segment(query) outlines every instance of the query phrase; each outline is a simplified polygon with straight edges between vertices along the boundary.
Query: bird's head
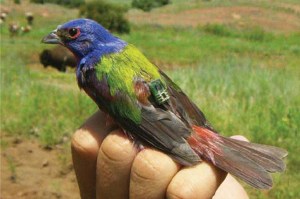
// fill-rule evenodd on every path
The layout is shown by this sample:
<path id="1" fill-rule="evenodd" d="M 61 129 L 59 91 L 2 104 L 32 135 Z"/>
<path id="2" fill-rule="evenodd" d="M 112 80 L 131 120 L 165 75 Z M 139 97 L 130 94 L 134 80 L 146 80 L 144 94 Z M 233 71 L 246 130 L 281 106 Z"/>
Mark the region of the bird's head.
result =
<path id="1" fill-rule="evenodd" d="M 60 44 L 66 47 L 73 52 L 76 57 L 80 59 L 84 57 L 90 53 L 94 51 L 99 51 L 100 55 L 108 53 L 116 52 L 122 49 L 127 43 L 109 33 L 106 29 L 96 22 L 92 20 L 88 19 L 76 19 L 59 26 L 49 34 L 42 39 L 42 43 L 55 44 Z"/>

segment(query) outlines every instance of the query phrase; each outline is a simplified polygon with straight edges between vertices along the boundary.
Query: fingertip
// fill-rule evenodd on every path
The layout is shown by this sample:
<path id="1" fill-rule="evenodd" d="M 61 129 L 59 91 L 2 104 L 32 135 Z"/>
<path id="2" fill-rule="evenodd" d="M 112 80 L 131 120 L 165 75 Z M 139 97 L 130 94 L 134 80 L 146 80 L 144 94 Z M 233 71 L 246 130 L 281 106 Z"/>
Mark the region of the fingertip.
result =
<path id="1" fill-rule="evenodd" d="M 231 136 L 231 138 L 238 140 L 249 142 L 249 140 L 245 137 L 241 135 L 233 135 L 235 136 Z"/>
<path id="2" fill-rule="evenodd" d="M 117 129 L 113 131 L 112 131 L 103 141 L 100 148 L 100 152 L 99 155 L 113 162 L 119 162 L 121 163 L 128 160 L 128 158 L 133 160 L 136 154 L 136 150 L 131 140 L 128 139 L 124 134 L 121 129 Z"/>
<path id="3" fill-rule="evenodd" d="M 162 178 L 168 171 L 173 170 L 177 171 L 179 169 L 179 165 L 173 161 L 173 159 L 167 155 L 159 151 L 153 149 L 147 148 L 138 153 L 135 159 L 134 160 L 132 168 L 132 174 L 140 177 L 145 179 L 154 180 L 152 181 Z"/>
<path id="4" fill-rule="evenodd" d="M 159 151 L 147 148 L 138 153 L 138 154 L 134 160 L 131 171 L 130 186 L 130 198 L 165 198 L 166 190 L 168 185 L 174 176 L 180 168 L 180 165 L 173 161 L 173 159 L 167 155 Z"/>
<path id="5" fill-rule="evenodd" d="M 79 129 L 79 130 L 83 130 L 87 132 L 93 136 L 98 140 L 101 142 L 114 128 L 115 130 L 115 126 L 112 122 L 111 125 L 107 125 L 106 118 L 107 120 L 107 118 L 106 114 L 99 110 L 100 111 L 95 112 L 92 116 L 87 119 Z"/>
<path id="6" fill-rule="evenodd" d="M 232 176 L 229 173 L 216 192 L 213 198 L 214 199 L 249 199 L 249 197 L 247 193 L 240 183 Z"/>
<path id="7" fill-rule="evenodd" d="M 103 140 L 112 129 L 112 126 L 108 126 L 106 125 L 106 121 L 105 114 L 100 111 L 95 112 L 90 118 L 88 118 L 85 122 L 73 135 L 71 141 L 72 150 L 74 150 L 81 153 L 92 153 L 96 155 L 97 156 L 98 151 L 101 144 Z"/>
<path id="8" fill-rule="evenodd" d="M 79 153 L 90 153 L 95 155 L 99 152 L 98 151 L 100 144 L 98 139 L 92 135 L 89 131 L 82 129 L 78 129 L 73 135 L 71 140 L 71 144 L 72 150 L 74 150 Z"/>
<path id="9" fill-rule="evenodd" d="M 172 180 L 168 187 L 167 192 L 167 197 L 172 199 L 183 198 L 193 199 L 202 198 L 212 198 L 217 189 L 224 179 L 226 175 L 226 173 L 210 164 L 205 162 L 199 164 L 192 167 L 188 167 L 184 168 L 177 173 Z"/>

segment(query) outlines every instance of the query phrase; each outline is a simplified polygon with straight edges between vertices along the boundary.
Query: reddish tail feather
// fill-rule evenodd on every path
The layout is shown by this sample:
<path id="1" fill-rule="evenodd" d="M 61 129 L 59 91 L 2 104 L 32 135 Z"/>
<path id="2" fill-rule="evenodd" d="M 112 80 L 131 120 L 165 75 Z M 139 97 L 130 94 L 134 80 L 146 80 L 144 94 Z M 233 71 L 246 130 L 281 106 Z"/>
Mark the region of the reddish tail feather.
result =
<path id="1" fill-rule="evenodd" d="M 276 147 L 258 144 L 227 138 L 215 133 L 208 129 L 196 126 L 193 126 L 194 133 L 192 135 L 188 140 L 188 142 L 193 149 L 201 158 L 209 161 L 221 169 L 241 179 L 256 188 L 263 189 L 268 189 L 272 187 L 272 179 L 269 172 L 281 172 L 285 170 L 285 165 L 283 159 L 288 153 L 284 150 Z"/>

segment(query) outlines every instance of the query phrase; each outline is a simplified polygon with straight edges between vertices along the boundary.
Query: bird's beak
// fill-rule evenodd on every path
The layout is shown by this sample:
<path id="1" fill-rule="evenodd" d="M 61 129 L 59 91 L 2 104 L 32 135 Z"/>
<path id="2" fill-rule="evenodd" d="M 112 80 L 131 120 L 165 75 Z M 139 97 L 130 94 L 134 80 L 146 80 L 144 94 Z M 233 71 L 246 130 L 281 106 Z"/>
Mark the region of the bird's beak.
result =
<path id="1" fill-rule="evenodd" d="M 60 38 L 57 34 L 57 30 L 52 31 L 50 34 L 49 34 L 43 38 L 41 42 L 43 43 L 50 44 L 62 44 L 62 42 Z"/>

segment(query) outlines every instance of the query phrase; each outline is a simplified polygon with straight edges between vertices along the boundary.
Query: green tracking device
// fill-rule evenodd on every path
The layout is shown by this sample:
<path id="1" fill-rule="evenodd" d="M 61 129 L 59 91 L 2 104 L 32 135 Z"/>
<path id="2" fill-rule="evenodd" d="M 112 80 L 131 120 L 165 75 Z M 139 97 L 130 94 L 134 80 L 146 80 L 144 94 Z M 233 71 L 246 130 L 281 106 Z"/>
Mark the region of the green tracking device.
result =
<path id="1" fill-rule="evenodd" d="M 159 105 L 164 103 L 165 102 L 170 98 L 166 88 L 164 84 L 162 83 L 160 79 L 155 79 L 157 80 L 154 80 L 149 83 L 149 87 L 152 94 L 155 100 Z"/>

